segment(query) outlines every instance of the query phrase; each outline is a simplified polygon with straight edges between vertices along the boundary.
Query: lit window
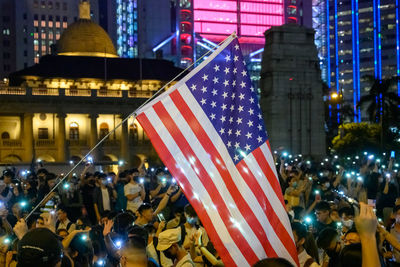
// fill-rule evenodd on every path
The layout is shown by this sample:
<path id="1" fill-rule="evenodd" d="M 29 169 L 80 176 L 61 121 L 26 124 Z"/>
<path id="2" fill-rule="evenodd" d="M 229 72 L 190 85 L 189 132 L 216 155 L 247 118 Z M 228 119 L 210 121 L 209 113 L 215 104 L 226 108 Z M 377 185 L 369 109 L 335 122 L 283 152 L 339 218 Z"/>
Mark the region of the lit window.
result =
<path id="1" fill-rule="evenodd" d="M 109 127 L 107 123 L 101 123 L 100 126 L 100 130 L 99 135 L 100 139 L 104 138 L 109 132 Z"/>
<path id="2" fill-rule="evenodd" d="M 71 122 L 69 128 L 69 139 L 72 140 L 79 140 L 79 127 L 78 123 L 74 122 Z"/>

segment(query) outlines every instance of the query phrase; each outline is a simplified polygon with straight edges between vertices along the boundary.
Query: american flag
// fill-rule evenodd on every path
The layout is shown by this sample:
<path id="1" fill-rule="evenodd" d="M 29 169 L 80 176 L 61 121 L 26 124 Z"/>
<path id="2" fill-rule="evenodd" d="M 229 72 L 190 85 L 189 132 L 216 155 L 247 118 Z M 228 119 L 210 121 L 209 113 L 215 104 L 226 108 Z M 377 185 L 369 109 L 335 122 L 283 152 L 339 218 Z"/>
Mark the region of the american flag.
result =
<path id="1" fill-rule="evenodd" d="M 236 37 L 231 36 L 203 62 L 175 85 L 137 111 L 137 119 L 146 132 L 160 157 L 178 182 L 186 196 L 196 211 L 220 256 L 226 266 L 250 266 L 259 260 L 269 257 L 283 257 L 298 266 L 298 259 L 292 233 L 266 132 L 256 91 L 253 87 Z"/>

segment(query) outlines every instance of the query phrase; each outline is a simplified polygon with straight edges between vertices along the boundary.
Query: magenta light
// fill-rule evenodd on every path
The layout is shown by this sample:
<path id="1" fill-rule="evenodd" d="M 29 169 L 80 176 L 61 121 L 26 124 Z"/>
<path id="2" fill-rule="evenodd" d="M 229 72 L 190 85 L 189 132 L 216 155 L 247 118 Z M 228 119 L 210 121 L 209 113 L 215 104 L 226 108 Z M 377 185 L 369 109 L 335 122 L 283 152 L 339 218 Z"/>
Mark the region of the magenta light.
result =
<path id="1" fill-rule="evenodd" d="M 194 0 L 194 26 L 195 32 L 199 33 L 203 36 L 207 35 L 209 39 L 217 41 L 235 31 L 239 33 L 239 40 L 253 42 L 258 38 L 262 39 L 254 43 L 264 43 L 264 38 L 263 33 L 272 26 L 278 26 L 284 24 L 284 4 L 283 0 L 239 0 L 240 10 L 240 23 L 238 26 L 238 13 L 237 0 Z"/>

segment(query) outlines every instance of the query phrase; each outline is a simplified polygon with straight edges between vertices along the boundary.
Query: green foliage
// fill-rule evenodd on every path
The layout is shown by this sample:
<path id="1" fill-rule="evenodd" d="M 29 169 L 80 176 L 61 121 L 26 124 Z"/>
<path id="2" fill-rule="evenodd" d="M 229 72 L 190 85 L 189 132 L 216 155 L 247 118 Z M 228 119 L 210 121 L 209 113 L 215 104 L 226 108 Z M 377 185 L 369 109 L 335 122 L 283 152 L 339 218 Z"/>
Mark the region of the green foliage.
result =
<path id="1" fill-rule="evenodd" d="M 363 151 L 378 152 L 380 149 L 380 134 L 381 128 L 379 124 L 375 124 L 363 122 L 361 123 L 349 123 L 339 126 L 339 133 L 332 141 L 332 148 L 338 155 L 345 156 L 357 154 L 361 154 Z"/>

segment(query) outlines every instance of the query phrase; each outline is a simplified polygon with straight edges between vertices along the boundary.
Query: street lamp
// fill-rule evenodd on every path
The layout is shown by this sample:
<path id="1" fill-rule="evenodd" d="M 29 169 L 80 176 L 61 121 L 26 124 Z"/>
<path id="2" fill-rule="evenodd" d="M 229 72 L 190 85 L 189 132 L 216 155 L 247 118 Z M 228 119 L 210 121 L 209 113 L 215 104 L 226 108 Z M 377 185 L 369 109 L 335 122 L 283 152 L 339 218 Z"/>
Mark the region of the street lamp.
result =
<path id="1" fill-rule="evenodd" d="M 340 96 L 336 93 L 332 93 L 331 96 L 332 99 L 336 99 Z"/>

